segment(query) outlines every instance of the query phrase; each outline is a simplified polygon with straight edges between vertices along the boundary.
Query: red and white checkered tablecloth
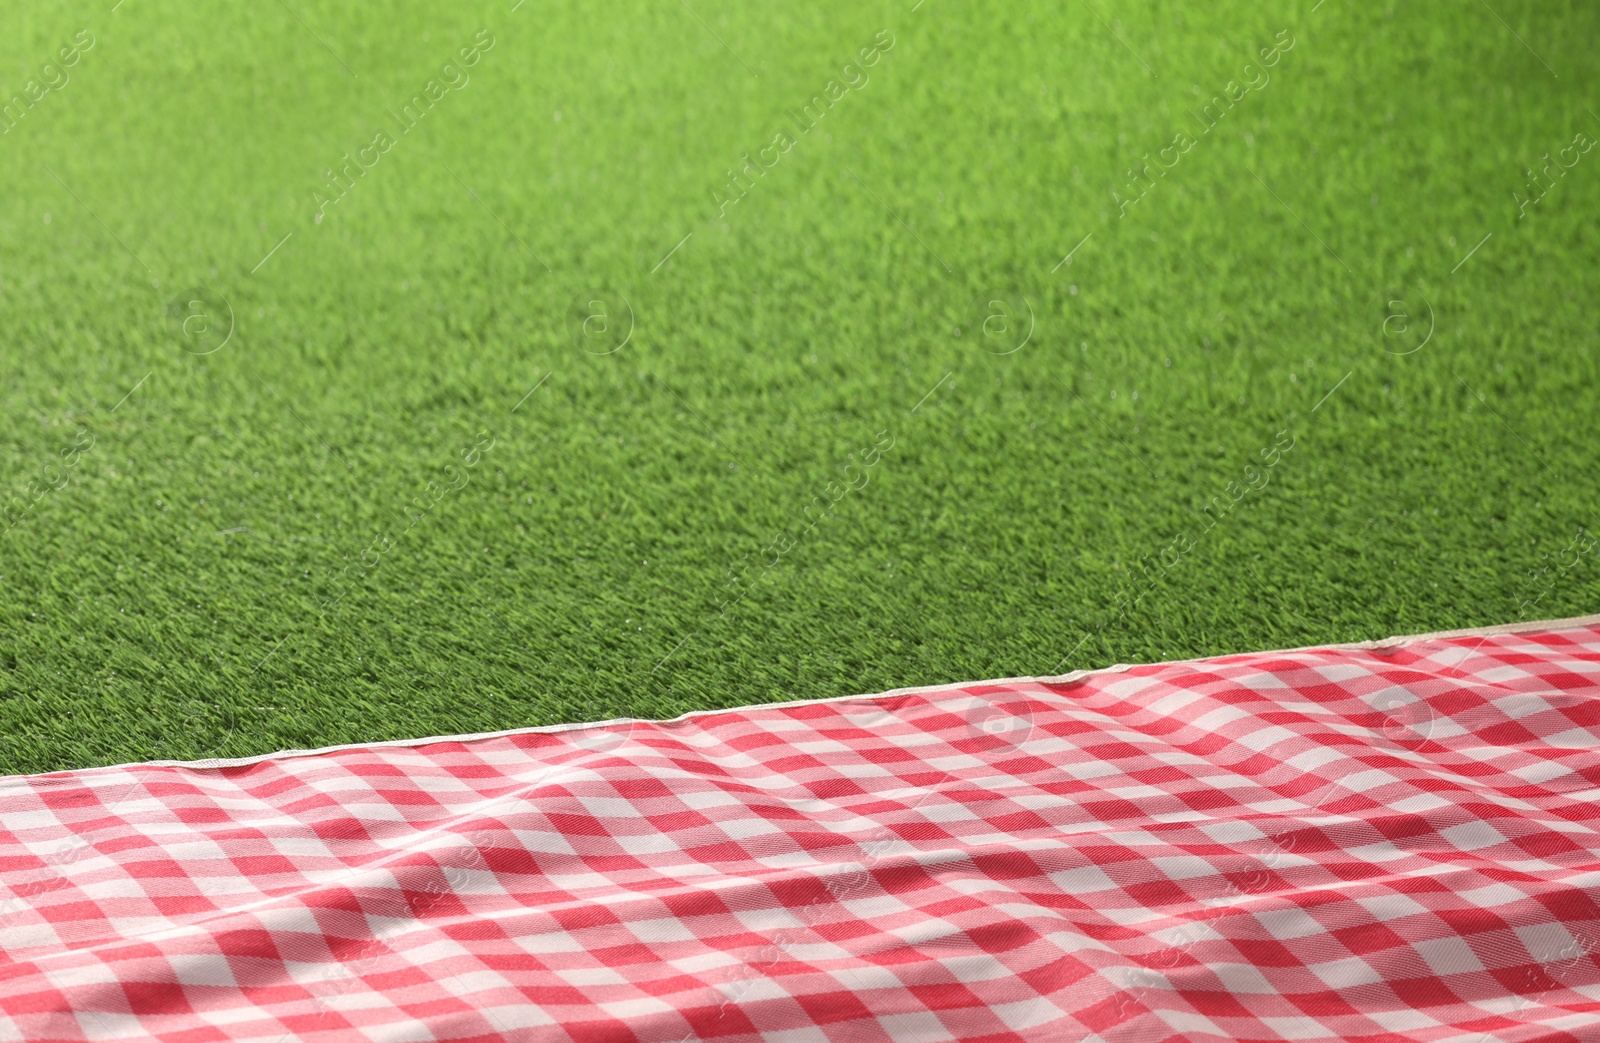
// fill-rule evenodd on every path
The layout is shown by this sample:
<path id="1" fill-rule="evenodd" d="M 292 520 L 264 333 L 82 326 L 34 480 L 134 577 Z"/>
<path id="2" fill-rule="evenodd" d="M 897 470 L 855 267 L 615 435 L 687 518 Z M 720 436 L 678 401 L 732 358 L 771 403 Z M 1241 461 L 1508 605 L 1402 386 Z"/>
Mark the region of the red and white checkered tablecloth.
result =
<path id="1" fill-rule="evenodd" d="M 190 764 L 146 764 L 0 779 L 0 1040 L 327 1041 L 475 1040 L 764 1043 L 1241 1040 L 1546 1041 L 1600 1038 L 1600 617 L 1511 632 L 1434 636 L 1375 646 L 1277 652 L 706 713 L 680 719 L 421 740 Z"/>

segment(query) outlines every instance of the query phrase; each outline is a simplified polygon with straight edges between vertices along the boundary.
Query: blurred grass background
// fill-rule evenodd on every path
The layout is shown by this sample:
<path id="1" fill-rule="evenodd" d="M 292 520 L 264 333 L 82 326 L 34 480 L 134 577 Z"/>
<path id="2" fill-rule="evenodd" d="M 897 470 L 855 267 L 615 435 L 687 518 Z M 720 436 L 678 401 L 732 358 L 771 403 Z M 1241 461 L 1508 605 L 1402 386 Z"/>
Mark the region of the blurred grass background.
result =
<path id="1" fill-rule="evenodd" d="M 699 709 L 1580 614 L 1600 605 L 1600 564 L 1580 533 L 1594 523 L 1600 153 L 1582 153 L 1526 207 L 1530 169 L 1599 126 L 1593 57 L 1600 12 L 1579 3 L 1223 3 L 1206 12 L 1147 3 L 820 3 L 789 11 L 710 0 L 608 9 L 542 0 L 440 6 L 73 2 L 16 8 L 0 46 L 0 92 L 26 109 L 0 141 L 0 348 L 5 355 L 0 497 L 15 497 L 0 548 L 0 772 L 218 755 Z M 392 118 L 483 30 L 494 42 L 408 134 Z M 807 134 L 791 118 L 883 32 L 894 41 Z M 322 174 L 384 130 L 396 141 L 317 222 Z M 783 130 L 799 140 L 718 219 L 729 174 Z M 1258 486 L 1167 568 L 1159 555 L 1249 472 Z M 1181 130 L 1197 141 L 1122 214 L 1118 201 Z M 82 31 L 95 41 L 29 108 L 26 85 Z M 195 287 L 225 345 L 177 328 Z M 1228 115 L 1203 134 L 1200 107 L 1245 80 Z M 1285 430 L 1295 447 L 1264 472 L 1262 454 Z M 574 307 L 605 299 L 607 332 Z M 805 507 L 840 498 L 808 532 Z M 1294 45 L 1260 67 L 1284 29 Z M 893 439 L 868 471 L 860 451 Z"/>

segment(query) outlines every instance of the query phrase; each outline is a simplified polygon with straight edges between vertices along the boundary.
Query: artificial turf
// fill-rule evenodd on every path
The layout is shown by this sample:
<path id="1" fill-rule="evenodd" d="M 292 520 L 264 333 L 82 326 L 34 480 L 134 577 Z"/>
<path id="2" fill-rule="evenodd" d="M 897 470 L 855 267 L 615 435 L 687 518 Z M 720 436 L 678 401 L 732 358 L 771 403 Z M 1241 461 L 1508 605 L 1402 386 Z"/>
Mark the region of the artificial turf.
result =
<path id="1" fill-rule="evenodd" d="M 0 339 L 5 355 L 0 613 L 0 772 L 218 755 L 699 709 L 1579 614 L 1597 608 L 1595 477 L 1600 168 L 1594 53 L 1600 12 L 1582 3 L 1221 3 L 1206 11 L 1139 1 L 739 5 L 720 0 L 595 6 L 536 0 L 440 5 L 104 1 L 14 8 L 0 43 L 0 173 Z"/>

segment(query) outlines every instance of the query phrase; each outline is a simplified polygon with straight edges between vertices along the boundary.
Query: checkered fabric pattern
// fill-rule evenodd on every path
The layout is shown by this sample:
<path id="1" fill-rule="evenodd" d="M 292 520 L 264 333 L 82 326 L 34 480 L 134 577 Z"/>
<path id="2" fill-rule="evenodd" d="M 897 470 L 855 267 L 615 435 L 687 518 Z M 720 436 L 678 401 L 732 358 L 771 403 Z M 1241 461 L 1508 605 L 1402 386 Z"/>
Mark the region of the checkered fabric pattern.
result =
<path id="1" fill-rule="evenodd" d="M 184 765 L 151 764 L 0 779 L 0 1039 L 218 1041 L 472 1040 L 766 1043 L 1243 1040 L 1540 1041 L 1600 1039 L 1600 621 L 1521 632 L 1418 638 L 1382 646 L 1298 650 L 715 712 L 678 719 L 423 740 Z"/>

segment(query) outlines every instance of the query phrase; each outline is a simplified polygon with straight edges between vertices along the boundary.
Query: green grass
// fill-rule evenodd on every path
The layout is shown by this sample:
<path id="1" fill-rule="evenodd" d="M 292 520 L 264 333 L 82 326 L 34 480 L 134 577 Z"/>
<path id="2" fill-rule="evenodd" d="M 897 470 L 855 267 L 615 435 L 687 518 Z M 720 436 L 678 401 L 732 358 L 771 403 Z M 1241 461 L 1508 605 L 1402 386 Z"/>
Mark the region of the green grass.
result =
<path id="1" fill-rule="evenodd" d="M 0 140 L 0 341 L 6 354 L 0 496 L 36 501 L 0 539 L 0 773 L 302 747 L 690 710 L 1579 614 L 1600 605 L 1600 561 L 1578 533 L 1596 522 L 1600 152 L 1584 154 L 1519 216 L 1529 166 L 1600 124 L 1592 51 L 1600 13 L 1581 3 L 1227 3 L 1208 13 L 1145 2 L 761 5 L 669 0 L 614 11 L 552 0 L 462 6 L 100 2 L 14 11 L 0 47 L 0 88 L 9 99 L 83 28 L 95 44 Z M 176 331 L 167 304 L 190 286 L 232 307 L 233 336 L 216 352 Z M 407 135 L 391 117 L 484 27 L 495 43 Z M 883 29 L 895 41 L 809 133 L 790 118 Z M 1284 28 L 1294 37 L 1269 74 L 1204 135 L 1199 113 Z M 382 129 L 395 144 L 315 222 L 321 173 Z M 636 321 L 624 348 L 583 334 L 572 300 L 626 297 Z M 729 171 L 783 130 L 798 141 L 716 220 Z M 1182 130 L 1197 141 L 1119 217 L 1129 177 Z M 1024 298 L 1035 319 L 1027 344 L 985 327 L 990 300 Z M 1207 532 L 1200 509 L 1250 474 L 1257 486 Z M 808 532 L 802 511 L 845 473 L 857 484 Z M 893 443 L 869 470 L 845 468 L 876 440 Z M 408 532 L 407 503 L 439 497 Z"/>

